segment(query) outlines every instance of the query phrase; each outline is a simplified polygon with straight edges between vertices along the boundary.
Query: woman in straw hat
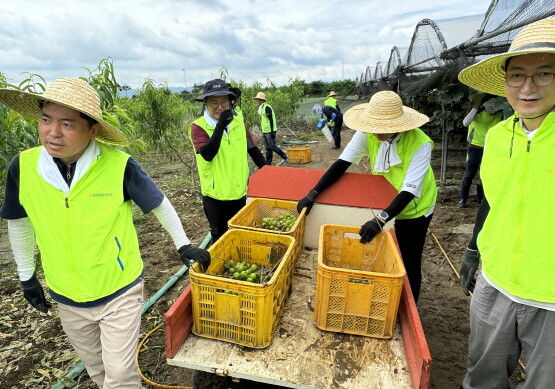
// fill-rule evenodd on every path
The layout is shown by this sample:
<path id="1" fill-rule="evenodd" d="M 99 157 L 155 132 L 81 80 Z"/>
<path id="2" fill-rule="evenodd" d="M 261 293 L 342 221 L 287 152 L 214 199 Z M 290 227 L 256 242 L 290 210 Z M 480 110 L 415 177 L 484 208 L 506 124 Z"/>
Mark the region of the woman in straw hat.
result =
<path id="1" fill-rule="evenodd" d="M 475 388 L 509 388 L 509 378 L 516 366 L 521 352 L 526 362 L 526 380 L 518 385 L 519 389 L 553 388 L 555 384 L 555 251 L 555 205 L 554 201 L 555 187 L 555 112 L 555 19 L 545 19 L 528 25 L 516 35 L 507 53 L 495 55 L 465 69 L 459 75 L 460 81 L 473 88 L 496 95 L 505 96 L 515 112 L 513 116 L 490 129 L 486 137 L 481 168 L 481 175 L 485 196 L 479 209 L 473 236 L 466 251 L 460 272 L 463 291 L 467 295 L 473 291 L 470 309 L 469 363 L 462 387 L 466 389 Z M 482 264 L 481 274 L 475 279 L 480 260 Z"/>
<path id="2" fill-rule="evenodd" d="M 23 151 L 10 162 L 6 185 L 5 198 L 0 217 L 8 220 L 9 236 L 25 299 L 37 310 L 45 313 L 53 306 L 46 300 L 41 283 L 37 280 L 34 254 L 35 236 L 51 298 L 58 303 L 58 312 L 65 332 L 94 382 L 101 388 L 142 388 L 134 360 L 140 326 L 143 286 L 143 266 L 132 215 L 131 199 L 146 213 L 153 211 L 173 239 L 182 261 L 196 260 L 206 267 L 211 262 L 207 250 L 192 247 L 174 209 L 166 197 L 131 157 L 110 145 L 124 145 L 128 142 L 121 132 L 103 120 L 98 93 L 82 79 L 60 78 L 51 83 L 42 95 L 10 89 L 0 89 L 0 102 L 29 118 L 38 120 L 38 134 L 42 146 Z"/>
<path id="3" fill-rule="evenodd" d="M 204 84 L 204 93 L 195 99 L 203 103 L 203 114 L 191 124 L 189 135 L 194 148 L 198 171 L 200 180 L 204 211 L 208 221 L 213 243 L 217 241 L 228 229 L 228 222 L 246 203 L 246 191 L 249 174 L 248 155 L 259 168 L 265 165 L 264 157 L 254 142 L 249 131 L 245 127 L 241 111 L 235 104 L 240 96 L 241 91 L 220 79 L 214 79 Z"/>
<path id="4" fill-rule="evenodd" d="M 273 109 L 266 101 L 266 96 L 264 92 L 258 92 L 254 98 L 259 107 L 258 112 L 261 118 L 261 129 L 266 150 L 266 164 L 271 166 L 274 152 L 280 156 L 283 160 L 285 164 L 288 162 L 287 156 L 283 150 L 276 145 L 275 141 L 277 129 L 277 124 L 275 114 Z"/>
<path id="5" fill-rule="evenodd" d="M 384 176 L 396 189 L 398 194 L 385 210 L 363 225 L 360 231 L 361 243 L 369 243 L 380 232 L 387 221 L 395 218 L 395 228 L 401 252 L 414 297 L 418 299 L 421 281 L 421 259 L 427 230 L 432 217 L 437 195 L 437 190 L 430 162 L 433 143 L 418 127 L 428 122 L 428 117 L 402 105 L 401 99 L 395 92 L 383 91 L 373 95 L 369 103 L 355 106 L 345 113 L 345 121 L 348 126 L 357 131 L 336 162 L 332 165 L 306 197 L 300 200 L 297 206 L 299 211 L 306 207 L 308 215 L 317 195 L 338 180 L 352 163 L 358 164 L 363 157 L 368 156 L 372 169 L 372 174 Z"/>

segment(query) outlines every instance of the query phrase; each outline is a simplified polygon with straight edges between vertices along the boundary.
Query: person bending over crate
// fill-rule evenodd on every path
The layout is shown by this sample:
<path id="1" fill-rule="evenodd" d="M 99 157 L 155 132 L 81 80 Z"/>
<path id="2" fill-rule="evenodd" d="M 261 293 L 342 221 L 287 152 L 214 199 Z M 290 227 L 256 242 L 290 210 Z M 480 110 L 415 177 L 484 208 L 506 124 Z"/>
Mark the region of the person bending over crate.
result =
<path id="1" fill-rule="evenodd" d="M 375 93 L 368 103 L 358 105 L 348 110 L 344 115 L 345 125 L 357 131 L 337 161 L 333 163 L 312 190 L 297 203 L 299 213 L 304 207 L 308 216 L 318 194 L 336 182 L 352 163 L 358 164 L 365 155 L 369 157 L 372 174 L 384 176 L 396 189 L 398 194 L 387 208 L 365 224 L 360 228 L 361 243 L 371 242 L 377 234 L 381 232 L 386 222 L 395 218 L 395 231 L 415 301 L 419 298 L 421 280 L 421 261 L 424 244 L 436 201 L 437 191 L 434 175 L 430 165 L 431 153 L 434 143 L 419 127 L 429 121 L 428 117 L 412 109 L 402 105 L 401 99 L 396 93 L 389 91 Z"/>

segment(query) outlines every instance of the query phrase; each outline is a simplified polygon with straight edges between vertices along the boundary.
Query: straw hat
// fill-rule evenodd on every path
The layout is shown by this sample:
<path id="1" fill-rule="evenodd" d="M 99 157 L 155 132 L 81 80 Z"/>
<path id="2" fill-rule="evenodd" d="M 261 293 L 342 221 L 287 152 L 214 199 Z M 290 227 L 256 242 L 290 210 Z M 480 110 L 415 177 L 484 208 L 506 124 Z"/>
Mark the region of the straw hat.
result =
<path id="1" fill-rule="evenodd" d="M 555 54 L 555 19 L 543 19 L 527 26 L 518 33 L 514 39 L 507 53 L 496 55 L 481 61 L 461 71 L 458 77 L 461 82 L 471 87 L 494 95 L 505 96 L 505 73 L 504 66 L 508 58 L 522 55 L 538 53 L 548 53 Z"/>
<path id="2" fill-rule="evenodd" d="M 368 103 L 356 105 L 348 110 L 344 115 L 344 122 L 349 128 L 366 133 L 381 134 L 395 133 L 408 131 L 421 126 L 429 121 L 428 117 L 411 108 L 402 105 L 401 97 L 392 91 L 382 91 L 374 94 Z"/>
<path id="3" fill-rule="evenodd" d="M 258 92 L 256 96 L 255 95 L 254 99 L 260 99 L 266 101 L 266 96 L 264 92 Z"/>
<path id="4" fill-rule="evenodd" d="M 335 91 L 331 91 L 328 95 L 328 97 L 336 96 L 336 92 Z"/>
<path id="5" fill-rule="evenodd" d="M 123 133 L 103 120 L 99 96 L 96 90 L 85 81 L 75 78 L 59 78 L 51 83 L 42 94 L 38 94 L 5 88 L 0 88 L 0 101 L 10 108 L 18 112 L 25 117 L 36 120 L 40 119 L 42 111 L 39 105 L 39 101 L 46 101 L 62 105 L 82 113 L 97 121 L 100 125 L 96 139 L 109 144 L 118 145 L 128 145 L 129 142 Z"/>

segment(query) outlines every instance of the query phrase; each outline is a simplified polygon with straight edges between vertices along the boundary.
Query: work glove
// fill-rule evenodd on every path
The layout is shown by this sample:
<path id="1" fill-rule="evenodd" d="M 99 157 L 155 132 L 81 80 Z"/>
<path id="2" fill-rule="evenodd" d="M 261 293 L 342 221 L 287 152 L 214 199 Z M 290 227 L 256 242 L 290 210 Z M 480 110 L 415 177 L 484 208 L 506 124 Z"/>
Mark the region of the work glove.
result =
<path id="1" fill-rule="evenodd" d="M 188 245 L 184 245 L 178 249 L 181 261 L 188 266 L 194 262 L 198 262 L 201 268 L 202 272 L 206 272 L 211 262 L 211 258 L 210 254 L 207 250 L 195 247 L 189 244 Z"/>
<path id="2" fill-rule="evenodd" d="M 479 251 L 467 248 L 465 254 L 459 273 L 460 273 L 460 278 L 461 286 L 465 295 L 469 296 L 470 292 L 474 291 L 476 280 L 475 274 L 477 270 L 479 265 L 480 255 Z"/>
<path id="3" fill-rule="evenodd" d="M 36 277 L 36 272 L 29 280 L 25 281 L 21 281 L 23 292 L 24 297 L 33 307 L 41 312 L 46 313 L 48 312 L 48 309 L 52 307 L 51 303 L 46 300 L 45 297 L 44 291 L 42 286 Z"/>
<path id="4" fill-rule="evenodd" d="M 360 237 L 360 243 L 368 243 L 372 241 L 375 237 L 377 235 L 383 230 L 384 223 L 376 218 L 374 218 L 364 224 L 361 228 L 359 232 Z"/>
<path id="5" fill-rule="evenodd" d="M 306 215 L 308 215 L 314 203 L 315 198 L 318 196 L 318 192 L 314 190 L 311 190 L 306 197 L 302 198 L 297 204 L 297 210 L 299 214 L 300 214 L 303 208 L 306 208 Z"/>
<path id="6" fill-rule="evenodd" d="M 216 128 L 225 129 L 233 119 L 233 114 L 231 110 L 224 110 L 220 115 L 219 119 L 216 125 Z"/>

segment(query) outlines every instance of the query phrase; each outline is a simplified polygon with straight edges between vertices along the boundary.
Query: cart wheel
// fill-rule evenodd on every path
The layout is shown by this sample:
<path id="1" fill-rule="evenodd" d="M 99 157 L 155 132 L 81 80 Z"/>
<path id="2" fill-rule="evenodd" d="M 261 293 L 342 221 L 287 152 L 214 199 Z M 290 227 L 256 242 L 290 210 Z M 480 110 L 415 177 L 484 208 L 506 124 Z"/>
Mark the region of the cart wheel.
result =
<path id="1" fill-rule="evenodd" d="M 192 385 L 193 389 L 227 389 L 226 381 L 227 382 L 226 377 L 221 377 L 215 374 L 203 371 L 195 370 L 193 374 Z"/>

